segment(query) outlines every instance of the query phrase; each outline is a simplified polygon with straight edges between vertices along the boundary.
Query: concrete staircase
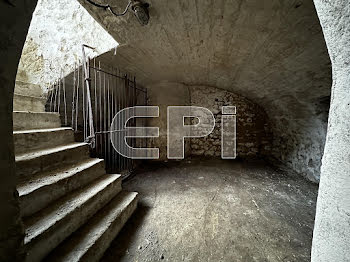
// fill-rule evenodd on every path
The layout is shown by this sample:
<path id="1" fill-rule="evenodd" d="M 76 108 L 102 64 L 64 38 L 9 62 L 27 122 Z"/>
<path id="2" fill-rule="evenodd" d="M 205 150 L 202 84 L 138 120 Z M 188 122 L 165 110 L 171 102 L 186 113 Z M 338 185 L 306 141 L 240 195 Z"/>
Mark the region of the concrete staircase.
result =
<path id="1" fill-rule="evenodd" d="M 98 261 L 102 256 L 104 252 L 137 207 L 137 193 L 121 191 L 121 176 L 116 174 L 105 174 L 103 159 L 90 159 L 88 143 L 75 143 L 73 129 L 65 127 L 61 127 L 59 114 L 44 112 L 45 99 L 39 97 L 38 87 L 16 82 L 14 101 L 14 135 L 16 158 L 16 169 L 19 179 L 18 189 L 21 213 L 25 230 L 24 244 L 27 252 L 26 261 Z"/>

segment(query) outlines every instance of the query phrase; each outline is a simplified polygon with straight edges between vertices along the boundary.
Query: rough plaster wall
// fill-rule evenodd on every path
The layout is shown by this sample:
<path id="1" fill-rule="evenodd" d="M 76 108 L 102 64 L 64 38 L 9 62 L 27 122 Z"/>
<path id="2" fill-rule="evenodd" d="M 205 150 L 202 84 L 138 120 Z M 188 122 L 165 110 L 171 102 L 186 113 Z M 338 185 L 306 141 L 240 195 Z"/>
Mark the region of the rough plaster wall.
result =
<path id="1" fill-rule="evenodd" d="M 314 182 L 319 182 L 320 174 L 321 161 L 324 150 L 324 146 L 327 129 L 328 103 L 323 111 L 316 113 L 317 109 L 317 104 L 314 109 L 306 113 L 304 111 L 300 116 L 296 117 L 294 115 L 288 114 L 281 115 L 281 117 L 272 119 L 273 144 L 272 148 L 271 161 L 278 165 L 290 168 L 305 177 Z"/>
<path id="2" fill-rule="evenodd" d="M 115 18 L 103 10 L 95 8 L 83 0 L 79 0 L 82 4 L 121 45 L 114 59 L 117 64 L 127 71 L 136 74 L 138 81 L 146 85 L 150 83 L 164 81 L 183 83 L 187 85 L 198 85 L 218 87 L 244 96 L 264 108 L 270 119 L 275 139 L 273 154 L 275 161 L 314 181 L 318 181 L 326 130 L 327 106 L 318 105 L 329 98 L 331 82 L 331 66 L 318 18 L 312 0 L 298 1 L 263 0 L 213 1 L 209 0 L 195 1 L 149 0 L 151 17 L 149 25 L 143 27 L 139 25 L 131 13 L 123 17 Z M 124 5 L 127 1 L 115 1 L 110 2 L 119 7 Z"/>
<path id="3" fill-rule="evenodd" d="M 350 138 L 349 134 L 350 130 L 350 20 L 350 0 L 335 0 L 331 1 L 319 0 L 315 0 L 315 4 L 321 22 L 332 64 L 333 79 L 332 94 L 327 137 L 323 159 L 315 222 L 312 250 L 312 261 L 315 262 L 337 261 L 342 262 L 349 261 L 350 239 Z"/>
<path id="4" fill-rule="evenodd" d="M 160 82 L 147 86 L 149 99 L 148 101 L 148 105 L 159 106 L 159 118 L 152 118 L 148 119 L 148 126 L 154 126 L 159 127 L 159 138 L 150 139 L 148 146 L 151 147 L 158 147 L 160 156 L 159 160 L 167 160 L 167 106 L 182 106 L 190 105 L 190 93 L 188 87 L 180 83 Z M 185 142 L 185 157 L 189 155 L 189 141 Z"/>
<path id="5" fill-rule="evenodd" d="M 191 101 L 191 105 L 204 107 L 210 109 L 215 118 L 215 127 L 212 133 L 208 137 L 197 139 L 198 138 L 191 139 L 191 155 L 208 156 L 221 156 L 221 128 L 222 106 L 236 106 L 236 113 L 237 132 L 236 136 L 237 140 L 237 157 L 250 157 L 267 156 L 270 154 L 272 137 L 271 136 L 267 116 L 264 110 L 244 97 L 227 91 L 205 86 L 190 86 Z"/>
<path id="6" fill-rule="evenodd" d="M 262 108 L 243 97 L 227 91 L 205 86 L 187 86 L 180 83 L 162 82 L 147 86 L 149 99 L 148 105 L 157 105 L 160 109 L 160 114 L 159 118 L 152 118 L 148 120 L 148 126 L 159 126 L 160 138 L 150 139 L 149 147 L 158 147 L 160 150 L 160 160 L 167 160 L 167 107 L 172 106 L 191 105 L 205 107 L 212 111 L 216 120 L 216 126 L 212 134 L 205 138 L 193 139 L 185 139 L 185 158 L 191 155 L 204 156 L 221 156 L 221 131 L 220 127 L 221 117 L 221 106 L 226 105 L 235 105 L 237 108 L 237 152 L 240 157 L 247 157 L 266 156 L 270 154 L 271 138 L 268 122 L 268 117 Z"/>
<path id="7" fill-rule="evenodd" d="M 117 46 L 117 42 L 99 25 L 77 1 L 73 0 L 39 0 L 35 10 L 21 58 L 17 76 L 17 80 L 34 84 L 38 84 L 42 87 L 44 94 L 47 90 L 47 85 L 59 77 L 62 69 L 62 74 L 65 75 L 73 71 L 74 64 L 82 59 L 82 43 L 97 48 L 94 52 L 87 49 L 87 54 L 93 57 L 109 50 Z"/>
<path id="8" fill-rule="evenodd" d="M 16 190 L 17 178 L 15 172 L 15 166 L 13 136 L 13 125 L 12 121 L 13 103 L 13 94 L 17 69 L 18 64 L 33 11 L 37 2 L 28 0 L 22 1 L 0 1 L 0 59 L 2 62 L 0 64 L 0 172 L 1 176 L 0 187 L 1 194 L 0 199 L 1 212 L 0 217 L 0 261 L 23 261 L 23 249 L 22 249 L 24 234 L 21 224 L 18 199 L 18 194 Z M 14 7 L 7 2 L 15 2 Z"/>

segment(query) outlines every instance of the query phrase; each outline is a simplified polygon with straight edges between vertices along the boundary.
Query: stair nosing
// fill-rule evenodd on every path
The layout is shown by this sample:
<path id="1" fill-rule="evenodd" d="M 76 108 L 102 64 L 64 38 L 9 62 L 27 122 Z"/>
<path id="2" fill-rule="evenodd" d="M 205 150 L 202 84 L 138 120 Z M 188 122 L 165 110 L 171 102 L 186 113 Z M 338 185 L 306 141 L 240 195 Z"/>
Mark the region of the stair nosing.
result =
<path id="1" fill-rule="evenodd" d="M 107 175 L 94 181 L 87 186 L 77 191 L 74 191 L 69 194 L 56 202 L 53 206 L 48 207 L 49 211 L 45 214 L 41 214 L 42 212 L 47 211 L 47 207 L 38 213 L 37 216 L 33 216 L 26 220 L 23 224 L 28 224 L 28 220 L 36 218 L 40 215 L 45 215 L 40 217 L 37 221 L 33 223 L 29 226 L 25 226 L 25 233 L 24 244 L 27 245 L 42 235 L 50 229 L 50 228 L 73 212 L 82 205 L 95 197 L 100 192 L 101 192 L 114 182 L 121 179 L 121 176 L 117 174 L 110 174 L 112 175 Z M 85 196 L 85 199 L 80 201 L 74 205 L 74 201 Z M 66 211 L 64 212 L 57 212 L 59 211 Z M 95 191 L 92 194 L 91 191 Z M 70 199 L 67 201 L 65 200 Z"/>
<path id="2" fill-rule="evenodd" d="M 16 187 L 20 198 L 27 196 L 36 191 L 44 187 L 46 187 L 74 176 L 78 173 L 82 172 L 104 161 L 105 160 L 97 158 L 93 158 L 86 161 L 81 161 L 77 163 L 78 165 L 71 166 L 65 169 L 61 169 L 53 171 L 46 171 L 35 175 L 35 179 L 27 181 Z M 39 180 L 43 181 L 47 176 L 48 178 L 47 182 L 38 183 Z M 58 179 L 58 174 L 64 174 L 59 177 Z M 37 186 L 33 186 L 34 181 Z M 26 187 L 30 187 L 30 189 L 25 189 Z M 50 178 L 51 175 L 51 180 Z"/>
<path id="3" fill-rule="evenodd" d="M 37 114 L 42 114 L 53 115 L 57 116 L 55 115 L 60 115 L 60 113 L 56 112 L 41 112 L 31 111 L 27 111 L 15 110 L 17 111 L 13 111 L 13 113 L 22 113 Z"/>
<path id="4" fill-rule="evenodd" d="M 138 194 L 139 193 L 133 192 L 125 192 L 124 190 L 124 193 L 130 193 L 127 195 L 125 195 L 125 197 L 122 201 L 122 202 L 117 205 L 112 207 L 108 206 L 107 208 L 110 208 L 108 215 L 100 216 L 96 218 L 92 216 L 92 219 L 99 219 L 99 221 L 92 221 L 95 222 L 95 226 L 104 224 L 105 226 L 99 235 L 95 234 L 95 240 L 97 240 L 101 238 L 105 232 L 107 232 L 111 225 L 112 224 L 106 224 L 105 222 L 111 221 L 111 218 L 114 218 L 113 221 L 122 215 L 123 213 L 126 209 L 132 202 L 137 200 Z M 119 196 L 118 195 L 110 201 L 115 201 L 116 199 L 115 198 Z M 90 243 L 89 247 L 92 247 L 95 242 L 93 242 L 92 245 Z M 88 220 L 86 224 L 90 223 L 89 222 Z"/>
<path id="5" fill-rule="evenodd" d="M 78 239 L 80 244 L 74 246 L 74 250 L 70 250 L 69 254 L 74 254 L 74 258 L 76 258 L 76 261 L 80 261 L 84 256 L 104 234 L 108 231 L 115 220 L 119 218 L 134 201 L 137 201 L 138 196 L 138 192 L 131 192 L 121 191 L 118 195 L 113 198 L 106 206 L 101 209 L 101 211 L 104 215 L 102 216 L 98 214 L 87 221 L 84 225 L 71 235 L 66 244 L 75 243 Z M 112 206 L 112 201 L 116 201 L 121 200 L 118 204 Z M 81 244 L 85 240 L 85 245 Z M 106 216 L 106 208 L 108 212 Z M 120 194 L 125 194 L 121 197 Z M 64 258 L 67 258 L 67 254 L 66 255 Z M 111 221 L 112 223 L 106 223 Z M 53 249 L 53 254 L 55 251 Z M 60 248 L 64 248 L 64 246 Z"/>
<path id="6" fill-rule="evenodd" d="M 72 131 L 74 130 L 70 127 L 60 127 L 58 128 L 49 128 L 37 129 L 19 130 L 13 131 L 14 136 L 15 135 L 20 134 L 27 134 L 40 133 L 44 133 L 60 131 Z"/>
<path id="7" fill-rule="evenodd" d="M 33 96 L 20 94 L 18 93 L 14 93 L 14 96 L 28 97 L 29 98 L 41 100 L 45 100 L 46 102 L 47 98 L 43 97 Z"/>
<path id="8" fill-rule="evenodd" d="M 81 147 L 87 146 L 88 144 L 84 142 L 79 143 L 75 142 L 75 143 L 68 144 L 50 148 L 44 149 L 42 149 L 28 153 L 25 153 L 15 156 L 15 160 L 16 162 L 27 161 L 31 160 L 47 155 L 53 154 L 64 151 Z"/>

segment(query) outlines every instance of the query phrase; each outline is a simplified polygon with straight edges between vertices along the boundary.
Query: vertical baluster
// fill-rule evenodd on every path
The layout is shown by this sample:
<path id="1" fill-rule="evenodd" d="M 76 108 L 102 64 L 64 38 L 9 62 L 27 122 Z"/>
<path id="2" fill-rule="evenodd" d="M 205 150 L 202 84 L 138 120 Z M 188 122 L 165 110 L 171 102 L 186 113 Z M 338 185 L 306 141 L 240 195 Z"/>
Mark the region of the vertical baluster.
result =
<path id="1" fill-rule="evenodd" d="M 118 111 L 122 110 L 121 109 L 121 105 L 122 89 L 123 88 L 122 86 L 120 78 L 118 78 L 119 85 L 118 90 Z M 121 155 L 119 153 L 118 156 L 118 166 L 120 172 L 122 169 L 122 160 L 123 160 Z M 118 129 L 118 142 L 120 141 L 121 135 L 121 133 Z M 120 76 L 120 71 L 118 68 L 118 76 Z M 120 119 L 118 119 L 118 127 L 120 124 Z"/>
<path id="2" fill-rule="evenodd" d="M 60 105 L 61 91 L 61 80 L 59 77 L 58 86 L 58 111 L 56 112 L 60 113 Z"/>
<path id="3" fill-rule="evenodd" d="M 107 112 L 106 121 L 107 119 L 106 131 L 109 131 L 110 123 L 110 88 L 110 75 L 106 75 L 108 76 L 107 80 Z M 107 157 L 107 167 L 109 170 L 110 158 L 110 147 L 109 138 L 110 134 L 108 133 L 106 133 L 106 139 Z"/>
<path id="4" fill-rule="evenodd" d="M 93 111 L 94 117 L 94 125 L 96 128 L 96 132 L 97 130 L 97 78 L 96 63 L 96 59 L 94 58 L 93 62 L 93 66 L 94 84 L 94 113 Z M 97 135 L 95 132 L 95 151 L 97 155 Z"/>
<path id="5" fill-rule="evenodd" d="M 82 64 L 82 69 L 81 67 L 82 72 L 81 73 L 82 77 L 81 81 L 82 80 L 82 107 L 83 123 L 83 130 L 84 142 L 86 139 L 86 124 L 85 107 L 85 74 L 83 69 L 85 61 L 83 61 Z"/>
<path id="6" fill-rule="evenodd" d="M 99 75 L 99 108 L 99 121 L 100 129 L 99 127 L 100 132 L 103 132 L 102 131 L 102 72 L 100 71 Z M 102 156 L 102 134 L 100 133 L 99 139 L 100 141 L 100 156 Z M 101 65 L 99 60 L 99 71 L 100 69 L 101 71 Z"/>
<path id="7" fill-rule="evenodd" d="M 93 61 L 94 73 L 94 106 L 95 104 L 94 116 L 95 126 L 97 126 L 97 77 L 96 64 L 96 60 L 95 57 Z"/>
<path id="8" fill-rule="evenodd" d="M 65 79 L 64 75 L 63 77 L 63 71 L 61 75 L 62 76 L 62 80 L 63 92 L 64 108 L 64 112 L 65 126 L 67 126 L 67 112 L 66 97 Z"/>
<path id="9" fill-rule="evenodd" d="M 113 99 L 114 103 L 114 111 L 113 118 L 117 112 L 117 89 L 118 83 L 117 85 L 118 79 L 119 78 L 115 77 L 114 86 L 114 95 Z M 113 172 L 116 172 L 117 153 L 114 149 L 113 152 Z M 117 74 L 117 72 L 115 68 L 114 67 L 113 71 L 116 76 Z"/>
<path id="10" fill-rule="evenodd" d="M 114 82 L 115 78 L 112 74 L 111 81 L 111 115 L 110 132 L 111 132 L 110 135 L 109 143 L 110 149 L 110 167 L 111 173 L 114 173 L 114 167 L 113 169 L 114 159 L 114 149 L 112 145 L 111 140 L 113 136 L 113 129 L 111 128 L 111 124 L 113 120 L 114 114 Z M 114 74 L 113 69 L 111 66 L 111 73 Z"/>
<path id="11" fill-rule="evenodd" d="M 78 115 L 80 110 L 79 109 L 79 93 L 80 79 L 80 75 L 79 64 L 81 63 L 78 63 L 77 72 L 77 80 L 76 93 L 76 97 L 75 114 L 75 132 L 79 131 L 78 130 Z"/>
<path id="12" fill-rule="evenodd" d="M 73 81 L 72 96 L 71 117 L 71 126 L 74 130 L 74 120 L 75 104 L 75 94 L 76 88 L 75 90 L 76 82 L 76 63 L 74 63 Z"/>
<path id="13" fill-rule="evenodd" d="M 58 91 L 56 87 L 56 80 L 54 83 L 54 99 L 53 112 L 56 112 L 57 96 L 57 93 Z"/>
<path id="14" fill-rule="evenodd" d="M 145 92 L 144 96 L 146 97 L 144 97 L 145 101 L 144 102 L 147 107 L 148 103 L 148 93 L 146 88 Z M 145 146 L 147 149 L 148 145 L 148 138 L 146 138 L 145 141 Z M 146 122 L 147 122 L 145 118 L 144 120 L 144 126 L 146 126 Z M 147 154 L 146 156 L 148 156 Z"/>
<path id="15" fill-rule="evenodd" d="M 50 92 L 51 96 L 50 101 L 49 111 L 52 112 L 53 112 L 53 107 L 52 109 L 53 104 L 54 90 L 51 82 L 49 88 L 50 88 Z"/>
<path id="16" fill-rule="evenodd" d="M 126 107 L 127 89 L 127 76 L 125 73 L 124 82 L 123 99 L 122 108 L 124 109 Z M 127 167 L 127 159 L 128 158 L 124 157 L 123 165 L 123 169 L 124 171 Z"/>
<path id="17" fill-rule="evenodd" d="M 133 98 L 133 106 L 136 106 L 137 104 L 136 88 L 136 78 L 135 75 L 133 79 L 134 83 Z M 136 144 L 136 138 L 133 138 L 133 145 L 135 148 Z M 137 124 L 137 120 L 135 117 L 134 121 L 134 125 L 136 128 Z M 134 161 L 132 158 L 131 162 L 132 160 L 132 166 L 134 165 Z"/>
<path id="18" fill-rule="evenodd" d="M 106 75 L 104 72 L 103 94 L 103 131 L 106 131 Z M 107 134 L 103 133 L 103 139 L 104 155 L 104 159 L 106 159 L 107 152 L 106 147 L 106 135 Z"/>

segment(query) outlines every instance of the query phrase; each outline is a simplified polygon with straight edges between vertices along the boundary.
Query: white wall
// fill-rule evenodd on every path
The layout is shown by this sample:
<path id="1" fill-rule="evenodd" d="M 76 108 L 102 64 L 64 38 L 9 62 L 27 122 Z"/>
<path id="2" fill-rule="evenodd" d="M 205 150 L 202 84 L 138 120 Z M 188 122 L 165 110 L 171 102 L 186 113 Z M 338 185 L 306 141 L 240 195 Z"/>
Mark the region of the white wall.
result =
<path id="1" fill-rule="evenodd" d="M 16 80 L 34 84 L 39 84 L 42 88 L 44 94 L 47 89 L 47 85 L 59 77 L 62 69 L 64 76 L 73 70 L 74 64 L 82 57 L 81 44 L 86 44 L 96 48 L 96 52 L 88 52 L 92 56 L 96 56 L 105 52 L 117 46 L 118 44 L 88 13 L 76 0 L 39 0 L 34 13 L 22 54 Z"/>
<path id="2" fill-rule="evenodd" d="M 312 262 L 322 262 L 335 261 L 344 262 L 349 261 L 350 255 L 350 160 L 350 137 L 349 133 L 350 127 L 350 41 L 350 0 L 335 0 L 331 1 L 315 0 L 315 4 L 323 30 L 332 64 L 333 79 L 331 105 L 330 107 L 327 137 L 322 163 L 320 184 L 319 188 L 312 247 Z"/>

